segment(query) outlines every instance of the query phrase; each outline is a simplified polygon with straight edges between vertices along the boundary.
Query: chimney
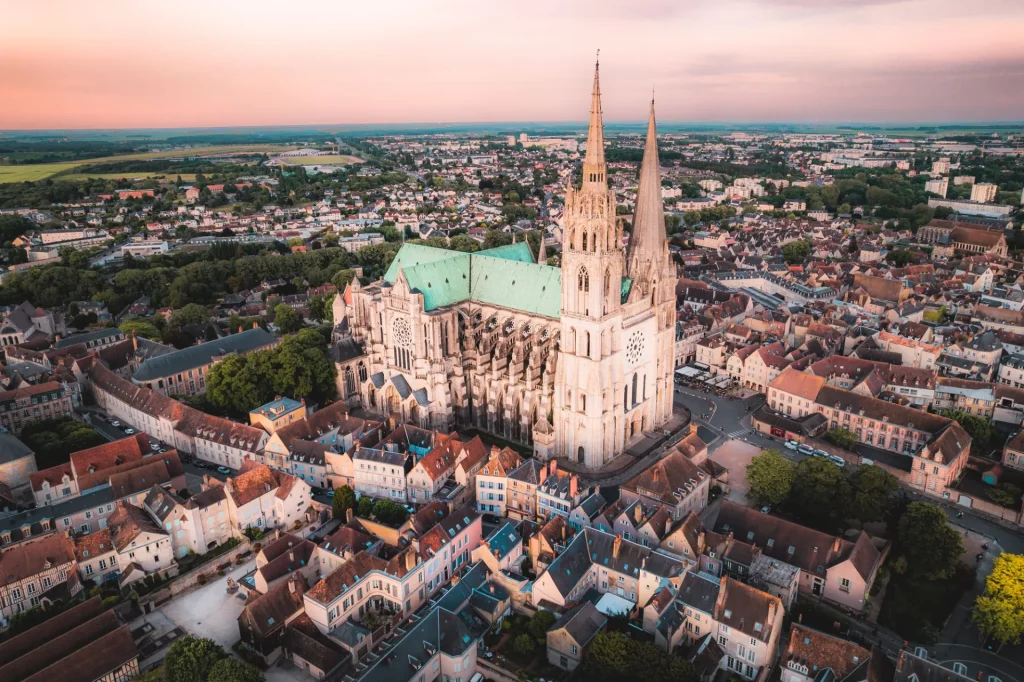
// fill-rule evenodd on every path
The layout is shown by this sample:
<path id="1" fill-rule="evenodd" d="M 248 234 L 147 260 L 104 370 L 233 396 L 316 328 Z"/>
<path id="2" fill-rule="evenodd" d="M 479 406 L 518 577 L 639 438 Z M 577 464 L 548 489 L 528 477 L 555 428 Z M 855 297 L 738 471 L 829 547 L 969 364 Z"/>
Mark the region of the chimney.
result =
<path id="1" fill-rule="evenodd" d="M 254 320 L 252 327 L 254 329 L 258 328 L 259 326 L 257 322 L 255 321 Z"/>
<path id="2" fill-rule="evenodd" d="M 646 555 L 642 557 L 641 564 L 641 570 L 645 569 L 646 561 L 647 557 Z"/>
<path id="3" fill-rule="evenodd" d="M 621 546 L 622 539 L 620 535 L 614 537 L 612 552 L 614 558 L 618 558 L 619 551 Z"/>
<path id="4" fill-rule="evenodd" d="M 832 549 L 833 554 L 839 555 L 838 554 L 840 550 L 840 545 L 841 541 L 839 537 L 837 536 L 834 541 Z"/>
<path id="5" fill-rule="evenodd" d="M 243 329 L 243 328 L 240 324 L 237 330 L 239 332 L 237 333 L 242 333 Z"/>
<path id="6" fill-rule="evenodd" d="M 290 563 L 294 563 L 295 559 L 295 555 L 293 551 L 289 551 L 289 561 Z"/>
<path id="7" fill-rule="evenodd" d="M 493 583 L 489 583 L 489 589 L 491 594 L 495 594 L 495 587 Z"/>
<path id="8" fill-rule="evenodd" d="M 500 554 L 498 549 L 494 548 L 492 551 L 495 560 L 500 560 Z"/>
<path id="9" fill-rule="evenodd" d="M 289 588 L 289 592 L 293 594 L 295 593 L 296 589 L 296 581 L 294 578 L 288 581 Z"/>
<path id="10" fill-rule="evenodd" d="M 354 448 L 357 453 L 360 450 L 361 446 L 361 442 L 359 439 L 355 439 L 354 442 Z"/>
<path id="11" fill-rule="evenodd" d="M 564 544 L 566 540 L 566 535 L 567 533 L 565 524 L 563 523 L 561 526 L 561 535 L 562 543 Z"/>
<path id="12" fill-rule="evenodd" d="M 764 627 L 767 628 L 771 626 L 774 622 L 777 605 L 777 603 L 773 600 L 769 602 L 769 606 L 767 619 L 768 621 Z"/>
<path id="13" fill-rule="evenodd" d="M 634 507 L 634 519 L 638 524 L 641 520 L 643 515 L 642 507 L 638 502 Z"/>
<path id="14" fill-rule="evenodd" d="M 691 421 L 689 425 L 688 432 L 688 434 L 692 435 L 696 435 L 698 426 L 695 422 Z"/>
<path id="15" fill-rule="evenodd" d="M 346 514 L 346 522 L 350 524 L 353 518 L 353 510 L 350 506 L 350 508 L 346 509 L 345 516 Z"/>
<path id="16" fill-rule="evenodd" d="M 132 342 L 134 351 L 138 352 L 138 344 L 136 332 L 133 328 L 132 333 Z"/>
<path id="17" fill-rule="evenodd" d="M 704 549 L 705 545 L 705 533 L 703 530 L 698 534 L 697 543 L 698 547 L 697 548 L 697 552 L 702 553 Z"/>
<path id="18" fill-rule="evenodd" d="M 223 484 L 223 485 L 226 491 L 230 493 L 231 492 L 233 492 L 233 488 L 231 478 L 226 478 Z"/>
<path id="19" fill-rule="evenodd" d="M 539 474 L 538 485 L 543 485 L 546 480 L 548 473 L 548 467 L 545 466 L 540 469 Z"/>
<path id="20" fill-rule="evenodd" d="M 210 483 L 210 479 L 209 475 L 204 473 L 202 478 L 203 482 L 203 487 L 204 489 L 208 488 L 208 487 Z"/>
<path id="21" fill-rule="evenodd" d="M 594 488 L 594 494 L 600 494 L 600 485 L 595 485 Z"/>
<path id="22" fill-rule="evenodd" d="M 555 475 L 557 471 L 557 460 L 553 459 L 551 459 L 549 464 L 550 468 L 549 474 L 551 475 Z"/>
<path id="23" fill-rule="evenodd" d="M 415 551 L 411 550 L 406 552 L 406 560 L 405 565 L 407 571 L 411 571 L 416 565 L 416 560 Z"/>
<path id="24" fill-rule="evenodd" d="M 575 499 L 578 493 L 578 477 L 574 474 L 570 477 L 569 494 L 570 499 Z"/>

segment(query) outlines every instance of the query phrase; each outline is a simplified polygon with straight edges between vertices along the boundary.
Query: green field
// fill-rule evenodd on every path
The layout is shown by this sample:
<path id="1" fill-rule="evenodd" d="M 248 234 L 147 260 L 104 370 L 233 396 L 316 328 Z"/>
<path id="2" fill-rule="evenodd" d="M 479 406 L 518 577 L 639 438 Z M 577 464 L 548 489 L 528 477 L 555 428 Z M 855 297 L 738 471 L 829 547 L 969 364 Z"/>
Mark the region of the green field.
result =
<path id="1" fill-rule="evenodd" d="M 302 156 L 294 157 L 275 157 L 288 165 L 321 166 L 349 165 L 359 163 L 363 163 L 363 160 L 355 156 L 347 155 L 322 155 L 320 156 L 306 157 Z"/>
<path id="2" fill-rule="evenodd" d="M 5 183 L 42 180 L 58 174 L 96 164 L 175 158 L 202 158 L 235 154 L 273 154 L 296 149 L 295 145 L 256 144 L 258 145 L 218 145 L 171 150 L 164 152 L 148 152 L 53 163 L 14 165 L 0 165 L 0 183 Z M 60 177 L 64 180 L 83 180 L 89 177 L 100 177 L 117 179 L 128 176 L 128 173 L 106 173 L 93 176 L 84 171 Z M 173 178 L 176 174 L 168 172 L 160 173 L 131 173 L 130 176 L 143 178 L 155 175 L 166 175 Z M 343 157 L 327 156 L 321 158 L 330 159 Z M 322 165 L 330 165 L 328 161 Z"/>
<path id="3" fill-rule="evenodd" d="M 153 178 L 158 178 L 165 179 L 172 182 L 176 180 L 179 175 L 184 182 L 195 182 L 195 174 L 180 174 L 172 172 L 134 172 L 112 173 L 90 173 L 86 171 L 68 174 L 59 176 L 59 180 L 64 181 L 83 181 L 89 179 L 97 179 L 118 180 L 122 179 L 135 180 L 141 180 Z"/>
<path id="4" fill-rule="evenodd" d="M 57 162 L 59 163 L 41 164 L 9 165 L 0 165 L 0 183 L 7 183 L 42 180 L 57 173 L 74 169 L 81 166 L 81 162 Z"/>

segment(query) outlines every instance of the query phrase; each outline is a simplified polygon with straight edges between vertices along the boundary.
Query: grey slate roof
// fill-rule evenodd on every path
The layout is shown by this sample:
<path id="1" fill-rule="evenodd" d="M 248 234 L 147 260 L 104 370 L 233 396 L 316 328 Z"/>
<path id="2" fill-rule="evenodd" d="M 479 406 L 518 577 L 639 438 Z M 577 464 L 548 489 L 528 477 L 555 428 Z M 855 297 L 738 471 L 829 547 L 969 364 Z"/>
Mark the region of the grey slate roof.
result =
<path id="1" fill-rule="evenodd" d="M 131 379 L 137 382 L 150 381 L 201 367 L 210 364 L 214 357 L 234 353 L 245 353 L 277 343 L 277 339 L 272 333 L 258 327 L 246 331 L 149 359 L 142 363 Z"/>
<path id="2" fill-rule="evenodd" d="M 584 601 L 569 610 L 559 618 L 548 632 L 564 628 L 573 639 L 581 646 L 586 646 L 593 637 L 606 625 L 608 618 L 602 613 L 589 601 Z"/>
<path id="3" fill-rule="evenodd" d="M 119 329 L 115 328 L 111 328 L 80 334 L 75 334 L 61 339 L 54 344 L 54 349 L 61 349 L 78 344 L 87 343 L 93 341 L 101 341 L 110 338 L 117 338 L 124 339 L 126 335 Z"/>

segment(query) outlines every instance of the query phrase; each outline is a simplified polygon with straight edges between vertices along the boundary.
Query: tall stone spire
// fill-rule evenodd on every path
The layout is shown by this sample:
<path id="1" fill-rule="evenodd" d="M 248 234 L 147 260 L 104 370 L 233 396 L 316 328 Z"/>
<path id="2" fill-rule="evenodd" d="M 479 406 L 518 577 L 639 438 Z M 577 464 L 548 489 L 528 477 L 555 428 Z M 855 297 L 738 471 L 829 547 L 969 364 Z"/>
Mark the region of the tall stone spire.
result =
<path id="1" fill-rule="evenodd" d="M 599 75 L 599 60 L 595 66 L 587 145 L 583 168 L 583 187 L 593 186 L 606 187 L 606 167 L 604 149 L 603 124 Z"/>
<path id="2" fill-rule="evenodd" d="M 666 238 L 657 139 L 654 101 L 652 98 L 644 154 L 640 173 L 632 233 L 629 241 L 627 257 L 627 276 L 635 279 L 645 276 L 651 264 L 657 263 L 662 253 Z"/>
<path id="3" fill-rule="evenodd" d="M 540 243 L 538 253 L 538 263 L 542 265 L 547 265 L 547 258 L 545 240 L 546 229 L 542 229 L 540 236 Z"/>

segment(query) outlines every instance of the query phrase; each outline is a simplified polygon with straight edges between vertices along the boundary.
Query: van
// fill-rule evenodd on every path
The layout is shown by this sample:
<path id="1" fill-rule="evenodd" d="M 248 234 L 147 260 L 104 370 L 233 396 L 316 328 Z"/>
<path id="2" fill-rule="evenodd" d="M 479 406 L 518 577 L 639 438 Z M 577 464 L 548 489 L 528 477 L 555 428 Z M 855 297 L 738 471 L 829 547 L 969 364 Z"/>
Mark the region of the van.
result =
<path id="1" fill-rule="evenodd" d="M 840 457 L 834 455 L 830 455 L 828 459 L 841 468 L 845 466 L 846 463 L 844 459 Z"/>
<path id="2" fill-rule="evenodd" d="M 811 455 L 816 451 L 812 447 L 802 444 L 796 449 L 802 454 L 807 455 Z"/>

